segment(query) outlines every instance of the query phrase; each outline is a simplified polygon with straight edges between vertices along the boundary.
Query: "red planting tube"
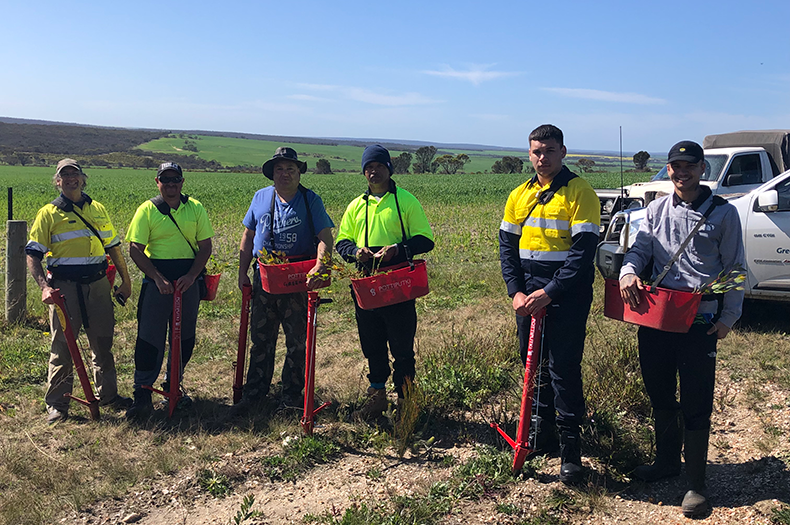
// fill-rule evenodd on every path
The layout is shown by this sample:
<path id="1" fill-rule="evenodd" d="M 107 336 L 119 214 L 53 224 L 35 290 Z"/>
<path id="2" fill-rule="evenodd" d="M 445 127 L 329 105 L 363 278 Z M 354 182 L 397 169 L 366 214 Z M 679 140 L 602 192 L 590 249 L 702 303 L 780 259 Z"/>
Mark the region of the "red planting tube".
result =
<path id="1" fill-rule="evenodd" d="M 243 285 L 242 290 L 242 301 L 237 360 L 233 364 L 235 371 L 233 386 L 233 403 L 236 404 L 240 402 L 242 398 L 243 390 L 244 373 L 246 358 L 246 352 L 249 321 L 249 314 L 252 291 L 252 285 Z"/>
<path id="2" fill-rule="evenodd" d="M 171 333 L 171 345 L 170 352 L 171 356 L 170 371 L 170 385 L 169 392 L 157 389 L 152 386 L 144 386 L 142 387 L 162 395 L 168 399 L 168 418 L 171 418 L 181 397 L 180 385 L 181 367 L 181 328 L 182 306 L 182 292 L 175 288 L 173 295 L 173 309 Z"/>
<path id="3" fill-rule="evenodd" d="M 308 291 L 307 328 L 306 349 L 304 409 L 301 424 L 306 435 L 311 436 L 313 433 L 315 415 L 331 404 L 326 402 L 316 409 L 314 407 L 315 401 L 314 396 L 315 376 L 316 332 L 316 328 L 317 308 L 319 304 L 327 303 L 331 302 L 331 299 L 319 299 L 318 291 Z"/>
<path id="4" fill-rule="evenodd" d="M 87 374 L 71 324 L 70 319 L 66 310 L 65 299 L 58 288 L 52 296 L 57 309 L 56 311 L 61 325 L 63 329 L 69 351 L 86 399 L 85 400 L 75 397 L 70 392 L 63 395 L 88 407 L 90 411 L 91 419 L 98 420 L 100 416 L 98 399 L 95 396 Z"/>
<path id="5" fill-rule="evenodd" d="M 531 321 L 529 341 L 526 362 L 519 425 L 515 441 L 502 429 L 495 423 L 490 423 L 491 427 L 496 429 L 500 434 L 514 450 L 513 472 L 519 472 L 522 468 L 527 457 L 533 450 L 529 448 L 529 437 L 532 412 L 532 404 L 535 387 L 535 378 L 540 358 L 542 346 L 542 333 L 544 325 L 546 311 L 545 307 L 532 317 Z"/>

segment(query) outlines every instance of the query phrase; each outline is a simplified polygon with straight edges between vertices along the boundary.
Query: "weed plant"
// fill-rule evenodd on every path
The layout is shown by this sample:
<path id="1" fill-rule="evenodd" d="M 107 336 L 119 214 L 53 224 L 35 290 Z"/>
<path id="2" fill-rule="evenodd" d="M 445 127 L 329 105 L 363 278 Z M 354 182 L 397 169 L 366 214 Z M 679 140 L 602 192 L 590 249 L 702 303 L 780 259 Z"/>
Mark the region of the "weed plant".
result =
<path id="1" fill-rule="evenodd" d="M 318 436 L 306 436 L 290 440 L 286 446 L 283 454 L 267 457 L 262 460 L 264 473 L 271 481 L 294 481 L 302 474 L 312 468 L 317 464 L 326 463 L 340 451 L 340 447 L 334 442 L 324 437 Z"/>

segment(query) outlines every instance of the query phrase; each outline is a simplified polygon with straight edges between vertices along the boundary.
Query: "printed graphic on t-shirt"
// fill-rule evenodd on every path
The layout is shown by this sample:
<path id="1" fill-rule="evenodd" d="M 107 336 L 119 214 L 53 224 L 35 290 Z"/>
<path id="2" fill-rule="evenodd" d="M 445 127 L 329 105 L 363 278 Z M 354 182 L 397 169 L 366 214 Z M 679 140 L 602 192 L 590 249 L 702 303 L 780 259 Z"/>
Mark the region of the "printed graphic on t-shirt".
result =
<path id="1" fill-rule="evenodd" d="M 282 207 L 278 205 L 275 210 L 274 225 L 272 230 L 274 238 L 274 250 L 289 252 L 298 242 L 298 230 L 302 224 L 302 220 L 300 218 L 291 207 L 287 207 L 285 212 Z M 271 217 L 270 213 L 265 213 L 259 221 L 262 232 L 269 228 L 271 221 Z"/>

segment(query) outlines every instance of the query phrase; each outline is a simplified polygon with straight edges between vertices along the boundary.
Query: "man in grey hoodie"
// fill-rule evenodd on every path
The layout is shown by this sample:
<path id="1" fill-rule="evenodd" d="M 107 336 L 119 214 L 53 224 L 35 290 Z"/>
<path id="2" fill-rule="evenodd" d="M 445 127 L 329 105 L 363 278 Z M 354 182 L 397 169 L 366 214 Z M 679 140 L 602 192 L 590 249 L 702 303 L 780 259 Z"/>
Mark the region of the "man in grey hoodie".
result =
<path id="1" fill-rule="evenodd" d="M 714 389 L 717 340 L 725 338 L 740 315 L 743 296 L 743 290 L 731 290 L 725 293 L 703 296 L 695 320 L 688 333 L 672 333 L 640 326 L 638 333 L 640 362 L 646 389 L 652 405 L 655 420 L 656 462 L 635 468 L 634 476 L 648 482 L 679 475 L 681 468 L 680 454 L 683 447 L 689 487 L 681 506 L 686 517 L 697 517 L 707 512 L 708 504 L 705 492 L 705 472 Z M 620 275 L 620 290 L 624 303 L 634 307 L 639 305 L 641 291 L 646 287 L 638 276 L 646 269 L 654 281 L 680 249 L 680 255 L 661 283 L 662 287 L 686 291 L 711 283 L 721 272 L 728 273 L 744 266 L 744 254 L 739 217 L 734 207 L 699 182 L 706 169 L 703 149 L 694 141 L 682 141 L 672 147 L 668 156 L 668 174 L 675 187 L 672 194 L 650 203 L 633 245 L 625 256 Z M 682 244 L 705 215 L 706 220 L 681 251 Z M 676 399 L 678 375 L 680 379 L 680 403 Z M 679 417 L 682 413 L 685 432 L 681 429 Z"/>

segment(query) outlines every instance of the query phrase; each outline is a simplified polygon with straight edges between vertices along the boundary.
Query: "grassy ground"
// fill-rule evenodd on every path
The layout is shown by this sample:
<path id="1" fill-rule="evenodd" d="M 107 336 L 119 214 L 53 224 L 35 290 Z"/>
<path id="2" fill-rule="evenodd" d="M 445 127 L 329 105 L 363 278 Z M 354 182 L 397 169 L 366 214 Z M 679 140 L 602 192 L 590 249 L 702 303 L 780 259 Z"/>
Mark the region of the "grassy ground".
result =
<path id="1" fill-rule="evenodd" d="M 220 284 L 218 300 L 201 305 L 197 350 L 186 374 L 186 386 L 196 403 L 168 421 L 159 413 L 141 427 L 128 424 L 121 413 L 104 412 L 100 424 L 85 420 L 86 410 L 73 405 L 73 420 L 54 427 L 46 427 L 43 398 L 48 350 L 48 328 L 37 288 L 29 281 L 28 318 L 24 324 L 0 327 L 0 524 L 45 524 L 100 501 L 148 491 L 161 478 L 192 471 L 203 493 L 221 493 L 241 483 L 242 474 L 217 468 L 224 455 L 252 450 L 265 455 L 263 475 L 276 480 L 304 474 L 302 460 L 335 462 L 335 451 L 426 450 L 432 437 L 447 443 L 474 442 L 503 447 L 483 421 L 496 420 L 513 434 L 521 389 L 513 319 L 499 271 L 496 234 L 507 194 L 524 176 L 397 176 L 397 182 L 420 198 L 436 234 L 436 249 L 428 255 L 431 293 L 417 302 L 420 320 L 417 342 L 419 386 L 423 394 L 413 428 L 379 430 L 340 423 L 359 401 L 365 388 L 365 365 L 358 346 L 353 310 L 346 283 L 336 282 L 321 294 L 336 299 L 319 312 L 317 396 L 333 405 L 324 413 L 329 442 L 309 443 L 295 452 L 281 453 L 282 433 L 299 432 L 295 418 L 270 417 L 269 407 L 244 420 L 228 420 L 240 301 L 233 265 L 244 212 L 254 191 L 267 182 L 261 175 L 187 173 L 184 190 L 205 203 L 215 229 L 217 258 L 230 265 Z M 602 287 L 599 281 L 589 322 L 584 371 L 589 421 L 584 433 L 585 451 L 616 481 L 651 453 L 649 409 L 641 384 L 633 328 L 602 317 Z M 754 325 L 736 332 L 720 348 L 722 369 L 749 393 L 755 411 L 762 411 L 771 389 L 789 390 L 790 347 L 785 325 Z M 356 507 L 343 523 L 384 522 L 394 507 L 428 523 L 473 491 L 492 491 L 503 482 L 501 464 L 510 454 L 482 452 L 480 462 L 471 463 L 422 499 L 395 500 L 387 507 Z M 89 194 L 105 204 L 122 233 L 139 203 L 155 194 L 152 170 L 89 170 Z M 32 221 L 38 207 L 56 196 L 50 184 L 51 169 L 0 168 L 0 186 L 14 186 L 16 218 Z M 121 392 L 130 394 L 136 324 L 134 314 L 140 275 L 134 271 L 135 295 L 125 309 L 116 307 L 115 351 Z M 321 194 L 331 216 L 337 223 L 347 202 L 364 190 L 364 178 L 357 173 L 332 177 L 304 176 L 303 183 Z M 766 417 L 763 427 L 755 431 L 767 455 L 789 439 L 780 426 Z M 589 177 L 595 186 L 607 186 L 607 180 L 600 176 Z M 334 523 L 334 517 L 315 515 L 314 522 Z M 731 400 L 724 394 L 716 402 L 725 407 Z"/>

